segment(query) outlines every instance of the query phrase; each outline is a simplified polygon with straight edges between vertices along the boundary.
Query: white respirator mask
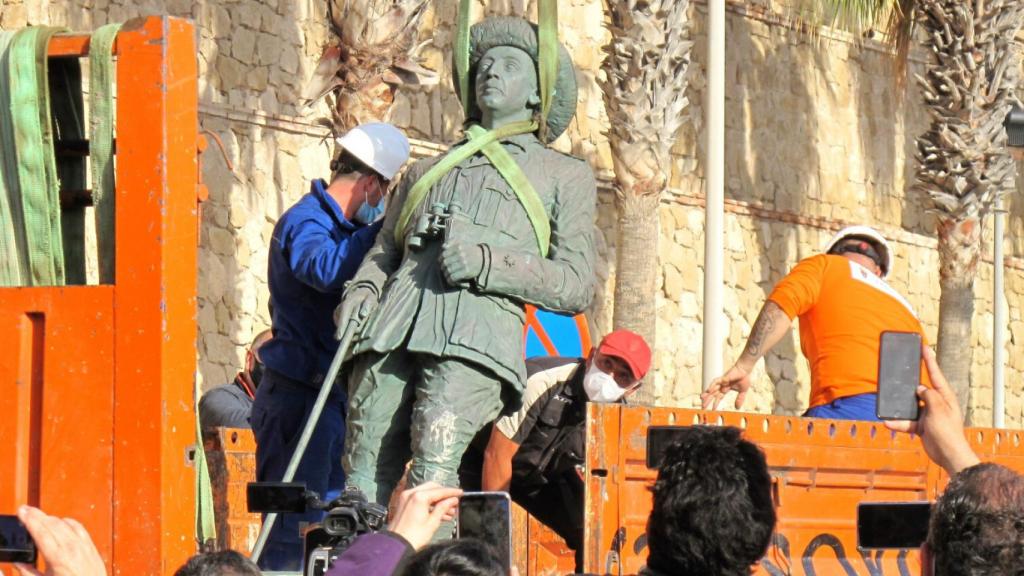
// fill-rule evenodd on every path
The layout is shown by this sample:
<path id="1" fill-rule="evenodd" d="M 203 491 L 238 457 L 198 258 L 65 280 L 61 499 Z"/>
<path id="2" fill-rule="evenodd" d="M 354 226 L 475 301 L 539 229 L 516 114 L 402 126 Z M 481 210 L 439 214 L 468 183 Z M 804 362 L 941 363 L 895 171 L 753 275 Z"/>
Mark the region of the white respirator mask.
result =
<path id="1" fill-rule="evenodd" d="M 605 403 L 610 403 L 615 402 L 622 398 L 626 390 L 619 386 L 613 377 L 597 368 L 596 363 L 591 363 L 584 376 L 583 385 L 585 391 L 588 397 L 592 402 Z"/>

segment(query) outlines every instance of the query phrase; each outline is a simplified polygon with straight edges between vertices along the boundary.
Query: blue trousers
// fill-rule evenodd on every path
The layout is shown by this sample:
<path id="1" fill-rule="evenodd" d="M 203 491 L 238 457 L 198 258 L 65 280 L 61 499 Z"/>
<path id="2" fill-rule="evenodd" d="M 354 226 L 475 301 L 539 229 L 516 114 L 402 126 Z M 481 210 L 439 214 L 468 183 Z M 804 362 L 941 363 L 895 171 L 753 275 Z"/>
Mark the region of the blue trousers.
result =
<path id="1" fill-rule="evenodd" d="M 877 393 L 867 393 L 839 398 L 830 403 L 813 407 L 807 410 L 804 415 L 806 417 L 823 418 L 847 420 L 878 421 L 876 412 L 877 398 Z"/>
<path id="2" fill-rule="evenodd" d="M 289 379 L 268 368 L 257 390 L 250 419 L 257 445 L 256 456 L 256 475 L 258 481 L 281 481 L 296 447 L 319 390 Z M 294 481 L 304 481 L 308 489 L 316 492 L 325 500 L 336 498 L 344 487 L 345 477 L 341 464 L 345 432 L 345 394 L 338 388 L 329 397 L 295 475 Z M 305 514 L 279 514 L 259 561 L 260 569 L 276 571 L 297 571 L 302 569 L 303 548 L 301 530 L 304 524 L 318 522 L 324 517 L 321 511 L 312 511 Z"/>

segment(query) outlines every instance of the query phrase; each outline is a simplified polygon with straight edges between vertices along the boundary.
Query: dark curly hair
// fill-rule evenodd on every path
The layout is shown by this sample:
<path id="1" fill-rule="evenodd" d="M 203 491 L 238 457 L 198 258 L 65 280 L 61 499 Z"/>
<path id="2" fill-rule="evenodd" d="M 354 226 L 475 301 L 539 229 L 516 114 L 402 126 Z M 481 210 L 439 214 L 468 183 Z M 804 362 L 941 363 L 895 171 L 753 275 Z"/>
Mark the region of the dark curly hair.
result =
<path id="1" fill-rule="evenodd" d="M 765 556 L 776 521 L 771 491 L 771 480 L 763 452 L 752 442 L 742 439 L 740 430 L 732 427 L 693 426 L 680 430 L 682 437 L 667 449 L 653 489 L 653 508 L 647 527 L 649 554 L 647 565 L 655 571 L 666 574 L 733 576 L 749 576 L 751 566 Z"/>
<path id="2" fill-rule="evenodd" d="M 1024 479 L 1014 471 L 994 463 L 982 463 L 964 470 L 952 479 L 946 490 L 936 503 L 932 512 L 929 529 L 928 544 L 933 559 L 935 576 L 1011 576 L 1024 575 Z"/>
<path id="3" fill-rule="evenodd" d="M 418 551 L 398 573 L 402 576 L 507 576 L 506 570 L 499 561 L 497 552 L 490 546 L 482 541 L 472 538 L 463 538 L 430 545 Z"/>
<path id="4" fill-rule="evenodd" d="M 224 550 L 216 552 L 203 553 L 192 556 L 188 561 L 175 572 L 175 576 L 260 576 L 261 572 L 255 563 L 245 556 L 234 550 Z"/>

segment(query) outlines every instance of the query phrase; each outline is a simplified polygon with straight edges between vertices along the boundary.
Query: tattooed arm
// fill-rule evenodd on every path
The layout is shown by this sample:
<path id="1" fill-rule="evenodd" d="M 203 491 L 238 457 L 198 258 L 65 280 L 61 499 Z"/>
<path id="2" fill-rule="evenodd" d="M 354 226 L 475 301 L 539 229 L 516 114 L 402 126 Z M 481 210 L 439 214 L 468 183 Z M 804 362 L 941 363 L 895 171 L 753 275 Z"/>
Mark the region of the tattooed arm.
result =
<path id="1" fill-rule="evenodd" d="M 735 389 L 738 393 L 735 403 L 736 409 L 740 408 L 750 387 L 749 375 L 758 360 L 783 338 L 790 329 L 791 321 L 784 311 L 774 302 L 768 299 L 763 306 L 752 328 L 745 347 L 738 360 L 726 373 L 712 381 L 708 388 L 701 396 L 704 409 L 714 409 L 728 391 Z"/>

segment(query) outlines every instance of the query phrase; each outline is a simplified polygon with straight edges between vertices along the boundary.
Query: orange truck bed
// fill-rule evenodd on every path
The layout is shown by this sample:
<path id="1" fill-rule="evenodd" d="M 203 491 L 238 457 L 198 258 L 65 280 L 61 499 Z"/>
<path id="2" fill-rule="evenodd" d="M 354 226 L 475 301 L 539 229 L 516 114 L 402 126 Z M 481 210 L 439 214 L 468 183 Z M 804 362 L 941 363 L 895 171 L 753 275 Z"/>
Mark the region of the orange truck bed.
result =
<path id="1" fill-rule="evenodd" d="M 120 31 L 114 49 L 117 63 L 116 172 L 116 281 L 113 285 L 9 288 L 0 289 L 0 419 L 0 513 L 11 514 L 22 504 L 38 505 L 48 513 L 78 518 L 91 534 L 111 574 L 152 575 L 171 574 L 195 551 L 194 470 L 187 462 L 187 449 L 195 442 L 192 392 L 195 386 L 197 207 L 197 78 L 194 29 L 188 22 L 168 16 L 131 20 Z M 88 53 L 89 35 L 58 35 L 49 43 L 49 57 L 83 57 Z"/>
<path id="2" fill-rule="evenodd" d="M 645 466 L 647 429 L 654 425 L 730 425 L 744 429 L 746 437 L 764 448 L 774 482 L 774 494 L 779 520 L 774 542 L 756 573 L 764 575 L 911 575 L 920 571 L 917 550 L 860 552 L 857 548 L 855 527 L 856 507 L 859 502 L 934 500 L 948 480 L 942 470 L 928 460 L 915 437 L 894 434 L 880 424 L 749 414 L 591 404 L 588 416 L 585 551 L 585 571 L 592 574 L 635 575 L 646 559 L 645 528 L 651 505 L 649 489 L 657 474 Z M 238 549 L 250 549 L 259 527 L 259 516 L 245 513 L 245 484 L 254 478 L 251 431 L 220 429 L 206 438 L 222 542 Z M 517 507 L 513 515 L 514 559 L 524 576 L 561 575 L 573 572 L 573 555 L 558 536 Z M 981 458 L 1024 471 L 1024 451 L 1021 431 L 968 429 L 968 438 Z"/>

